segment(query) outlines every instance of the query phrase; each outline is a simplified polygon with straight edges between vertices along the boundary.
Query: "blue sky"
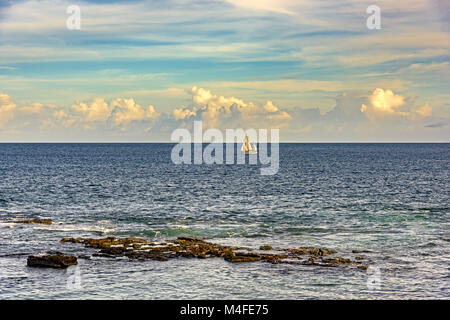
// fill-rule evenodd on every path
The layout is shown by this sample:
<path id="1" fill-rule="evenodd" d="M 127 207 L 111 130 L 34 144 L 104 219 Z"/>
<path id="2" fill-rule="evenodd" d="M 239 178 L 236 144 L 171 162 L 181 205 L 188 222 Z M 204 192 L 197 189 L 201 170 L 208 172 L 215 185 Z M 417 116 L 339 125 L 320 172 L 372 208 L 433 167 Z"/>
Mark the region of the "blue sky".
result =
<path id="1" fill-rule="evenodd" d="M 178 127 L 189 127 L 193 120 L 203 120 L 206 127 L 280 128 L 283 141 L 448 141 L 450 130 L 449 6 L 446 1 L 417 0 L 379 1 L 246 0 L 64 1 L 60 0 L 24 1 L 0 1 L 0 141 L 168 141 L 172 130 Z M 381 30 L 369 30 L 366 26 L 367 6 L 377 4 L 381 10 Z M 66 8 L 75 4 L 81 8 L 81 30 L 68 30 Z"/>

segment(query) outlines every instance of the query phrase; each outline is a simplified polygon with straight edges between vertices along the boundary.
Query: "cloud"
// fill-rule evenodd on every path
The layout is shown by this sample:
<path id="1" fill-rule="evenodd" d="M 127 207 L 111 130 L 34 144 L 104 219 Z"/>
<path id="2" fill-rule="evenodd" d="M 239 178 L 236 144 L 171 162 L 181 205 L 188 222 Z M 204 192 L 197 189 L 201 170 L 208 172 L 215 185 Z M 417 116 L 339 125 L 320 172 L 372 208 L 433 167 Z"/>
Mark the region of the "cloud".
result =
<path id="1" fill-rule="evenodd" d="M 41 121 L 40 129 L 52 129 L 57 127 L 68 128 L 73 128 L 75 124 L 79 121 L 76 117 L 57 106 L 53 106 L 48 109 L 52 111 L 47 118 Z M 85 125 L 85 129 L 89 127 L 88 125 Z"/>
<path id="2" fill-rule="evenodd" d="M 127 99 L 119 98 L 112 101 L 110 105 L 112 109 L 111 115 L 108 120 L 111 121 L 114 126 L 126 126 L 134 121 L 156 119 L 159 115 L 156 111 L 154 107 L 150 105 L 146 108 L 141 107 L 140 105 L 135 102 L 133 98 Z"/>
<path id="3" fill-rule="evenodd" d="M 96 142 L 107 138 L 130 137 L 160 141 L 167 141 L 175 128 L 192 128 L 193 121 L 202 120 L 204 128 L 231 129 L 262 129 L 279 128 L 282 140 L 287 141 L 381 141 L 379 139 L 399 141 L 400 137 L 417 141 L 428 140 L 426 134 L 433 136 L 429 131 L 438 132 L 448 129 L 448 119 L 444 117 L 432 117 L 433 110 L 428 102 L 420 105 L 415 102 L 415 97 L 408 97 L 388 89 L 377 88 L 369 93 L 348 92 L 337 95 L 335 99 L 336 103 L 330 111 L 322 113 L 318 108 L 307 108 L 302 107 L 288 108 L 280 106 L 270 99 L 263 103 L 243 99 L 239 97 L 219 95 L 205 88 L 194 86 L 188 91 L 191 95 L 191 104 L 174 108 L 169 112 L 158 112 L 153 105 L 142 106 L 136 102 L 134 98 L 117 98 L 107 101 L 101 98 L 78 102 L 67 108 L 51 105 L 43 106 L 38 102 L 17 107 L 9 95 L 5 94 L 0 95 L 0 122 L 3 127 L 7 122 L 17 130 L 39 130 L 49 132 L 64 132 L 68 135 L 78 137 L 90 132 L 96 137 Z M 32 137 L 39 136 L 39 131 L 35 131 Z M 15 109 L 22 110 L 14 117 Z"/>
<path id="4" fill-rule="evenodd" d="M 392 90 L 384 90 L 377 87 L 368 98 L 369 104 L 362 104 L 360 110 L 363 113 L 371 120 L 388 115 L 401 114 L 406 114 L 404 113 L 399 113 L 396 109 L 404 105 L 405 99 L 403 96 L 394 94 Z"/>
<path id="5" fill-rule="evenodd" d="M 92 128 L 97 124 L 104 124 L 107 122 L 114 127 L 125 127 L 135 121 L 147 120 L 152 119 L 156 119 L 159 115 L 151 104 L 146 109 L 137 104 L 133 98 L 118 98 L 114 99 L 109 103 L 102 98 L 95 98 L 89 102 L 82 102 L 72 105 L 71 109 L 75 112 L 73 116 L 78 116 L 80 122 L 85 123 L 86 127 Z"/>
<path id="6" fill-rule="evenodd" d="M 251 101 L 247 102 L 234 96 L 226 97 L 213 94 L 211 91 L 194 86 L 191 90 L 192 98 L 194 104 L 191 109 L 183 109 L 183 115 L 195 115 L 197 119 L 202 119 L 204 127 L 213 128 L 230 128 L 237 127 L 248 128 L 252 127 L 257 128 L 269 128 L 275 126 L 285 126 L 287 121 L 293 119 L 286 110 L 281 110 L 270 101 L 268 101 L 263 105 L 259 105 Z M 177 110 L 178 118 L 180 118 L 180 111 Z"/>
<path id="7" fill-rule="evenodd" d="M 238 7 L 246 9 L 255 10 L 259 10 L 280 13 L 292 15 L 296 13 L 288 9 L 292 1 L 280 0 L 247 0 L 243 1 L 239 0 L 225 0 L 228 2 Z"/>
<path id="8" fill-rule="evenodd" d="M 64 127 L 67 128 L 71 127 L 77 120 L 72 116 L 63 110 L 56 110 L 53 112 L 53 116 L 57 123 L 58 123 Z"/>
<path id="9" fill-rule="evenodd" d="M 450 62 L 446 61 L 447 62 L 432 63 L 428 64 L 418 63 L 411 64 L 411 65 L 404 69 L 399 70 L 399 73 L 410 73 L 412 72 L 416 74 L 422 74 L 431 72 L 434 73 L 440 73 L 447 74 L 447 76 L 450 72 Z"/>
<path id="10" fill-rule="evenodd" d="M 264 110 L 268 111 L 266 112 L 272 113 L 276 112 L 280 109 L 274 105 L 273 105 L 272 101 L 267 101 L 265 105 L 264 106 Z"/>
<path id="11" fill-rule="evenodd" d="M 447 118 L 426 118 L 424 122 L 425 122 L 424 126 L 427 128 L 441 128 L 450 127 L 450 120 Z"/>
<path id="12" fill-rule="evenodd" d="M 364 114 L 366 115 L 368 119 L 373 121 L 377 120 L 388 119 L 389 117 L 394 118 L 402 117 L 407 118 L 412 121 L 415 121 L 425 117 L 431 116 L 432 112 L 432 107 L 427 103 L 418 108 L 412 106 L 412 97 L 409 105 L 405 105 L 407 100 L 404 96 L 395 93 L 391 90 L 387 89 L 385 90 L 377 88 L 367 97 L 368 103 L 366 104 L 362 104 L 360 110 Z"/>
<path id="13" fill-rule="evenodd" d="M 431 115 L 432 113 L 432 107 L 428 104 L 430 103 L 426 103 L 425 105 L 414 111 L 418 114 L 423 117 L 426 117 Z"/>
<path id="14" fill-rule="evenodd" d="M 396 108 L 401 107 L 404 103 L 404 96 L 394 94 L 391 90 L 385 90 L 378 88 L 373 91 L 373 92 L 369 97 L 370 107 L 363 105 L 361 111 L 364 112 L 371 107 L 377 112 L 394 113 Z"/>
<path id="15" fill-rule="evenodd" d="M 76 112 L 81 114 L 84 120 L 88 122 L 102 121 L 106 121 L 110 115 L 111 109 L 104 99 L 100 98 L 95 98 L 89 103 L 81 102 L 77 104 L 72 105 L 71 109 Z"/>
<path id="16" fill-rule="evenodd" d="M 14 118 L 14 112 L 16 108 L 16 105 L 12 99 L 8 94 L 0 93 L 0 128 L 4 126 L 7 122 L 13 118 Z"/>
<path id="17" fill-rule="evenodd" d="M 41 111 L 43 107 L 43 104 L 35 102 L 36 103 L 31 103 L 27 105 L 23 106 L 19 109 L 20 111 L 21 112 L 25 114 L 39 114 Z"/>
<path id="18" fill-rule="evenodd" d="M 179 108 L 173 110 L 173 115 L 176 121 L 177 120 L 182 120 L 189 117 L 196 116 L 196 111 L 194 110 L 190 110 L 187 108 Z"/>
<path id="19" fill-rule="evenodd" d="M 234 104 L 241 106 L 246 107 L 247 105 L 243 100 L 232 97 L 226 98 L 222 96 L 218 96 L 211 93 L 211 91 L 202 88 L 198 88 L 195 86 L 190 90 L 193 95 L 193 100 L 195 104 L 200 105 L 208 105 L 217 108 L 224 107 L 228 108 Z"/>

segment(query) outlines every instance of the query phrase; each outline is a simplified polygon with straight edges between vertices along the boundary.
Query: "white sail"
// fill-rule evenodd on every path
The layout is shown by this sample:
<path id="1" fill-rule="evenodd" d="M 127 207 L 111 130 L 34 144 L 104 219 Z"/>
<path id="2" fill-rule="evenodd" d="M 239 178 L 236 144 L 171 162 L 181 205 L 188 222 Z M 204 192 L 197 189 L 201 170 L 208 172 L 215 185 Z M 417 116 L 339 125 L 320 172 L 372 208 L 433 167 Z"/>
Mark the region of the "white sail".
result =
<path id="1" fill-rule="evenodd" d="M 241 148 L 241 152 L 248 154 L 253 154 L 257 153 L 257 148 L 255 143 L 253 143 L 253 147 L 249 140 L 248 136 L 245 136 L 245 141 L 242 146 Z"/>

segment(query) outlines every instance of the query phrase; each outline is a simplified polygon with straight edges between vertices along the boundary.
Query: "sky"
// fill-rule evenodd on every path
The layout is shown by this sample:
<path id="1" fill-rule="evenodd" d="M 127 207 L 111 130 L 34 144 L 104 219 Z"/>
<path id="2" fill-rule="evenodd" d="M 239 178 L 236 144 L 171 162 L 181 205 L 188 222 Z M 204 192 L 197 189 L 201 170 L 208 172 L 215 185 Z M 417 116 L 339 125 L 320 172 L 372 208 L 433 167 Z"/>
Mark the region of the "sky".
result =
<path id="1" fill-rule="evenodd" d="M 450 3 L 445 0 L 321 0 L 154 0 L 150 1 L 0 0 L 0 142 L 167 142 L 176 128 L 192 128 L 193 120 L 203 120 L 203 128 L 234 129 L 279 128 L 281 142 L 450 142 Z M 67 8 L 74 5 L 81 9 L 80 29 L 67 29 Z M 380 7 L 381 29 L 368 29 L 367 20 L 372 15 L 366 11 L 371 4 Z"/>

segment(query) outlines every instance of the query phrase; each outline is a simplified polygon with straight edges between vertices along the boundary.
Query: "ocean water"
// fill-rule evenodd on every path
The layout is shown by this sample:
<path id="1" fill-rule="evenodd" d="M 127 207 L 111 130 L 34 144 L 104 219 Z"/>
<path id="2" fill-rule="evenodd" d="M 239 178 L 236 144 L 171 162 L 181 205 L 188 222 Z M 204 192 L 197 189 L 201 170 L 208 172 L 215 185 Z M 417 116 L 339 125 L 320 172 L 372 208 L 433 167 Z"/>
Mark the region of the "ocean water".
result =
<path id="1" fill-rule="evenodd" d="M 373 299 L 450 298 L 450 144 L 280 144 L 280 171 L 274 176 L 262 176 L 259 172 L 260 165 L 175 165 L 169 160 L 173 144 L 0 144 L 0 299 L 327 299 Z M 260 262 L 232 264 L 221 259 L 175 259 L 164 262 L 93 257 L 89 260 L 79 259 L 77 274 L 78 286 L 69 286 L 73 271 L 28 268 L 25 263 L 28 255 L 53 250 L 76 254 L 90 254 L 94 252 L 79 245 L 58 242 L 63 237 L 106 237 L 139 236 L 150 240 L 190 236 L 208 238 L 211 242 L 255 247 L 266 244 L 278 247 L 321 246 L 337 250 L 342 257 L 355 257 L 351 250 L 365 250 L 371 270 L 379 270 L 379 287 L 367 286 L 373 274 L 359 269 L 341 267 L 329 268 L 314 266 L 264 263 Z M 33 217 L 50 218 L 56 222 L 52 225 L 22 225 L 9 223 L 12 219 Z"/>

